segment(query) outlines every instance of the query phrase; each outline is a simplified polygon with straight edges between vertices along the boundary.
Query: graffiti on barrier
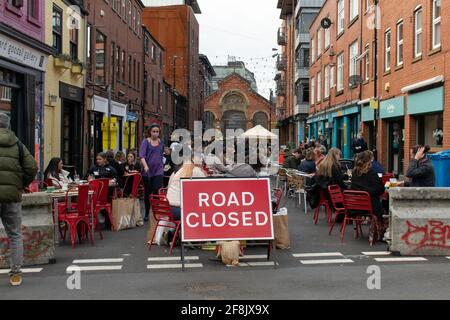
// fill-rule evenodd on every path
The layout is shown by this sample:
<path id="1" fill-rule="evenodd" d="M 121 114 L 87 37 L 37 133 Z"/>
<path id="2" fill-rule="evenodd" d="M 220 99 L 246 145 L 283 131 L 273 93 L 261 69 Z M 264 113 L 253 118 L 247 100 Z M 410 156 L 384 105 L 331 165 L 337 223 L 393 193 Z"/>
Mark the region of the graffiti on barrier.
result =
<path id="1" fill-rule="evenodd" d="M 30 232 L 28 228 L 22 225 L 22 229 L 24 248 L 24 259 L 29 260 L 37 259 L 42 256 L 46 254 L 52 246 L 53 242 L 53 232 L 49 233 L 45 231 L 39 230 Z M 5 256 L 8 254 L 10 247 L 10 243 L 8 238 L 0 238 L 0 256 Z"/>
<path id="2" fill-rule="evenodd" d="M 450 226 L 441 221 L 435 220 L 430 220 L 423 226 L 418 226 L 413 224 L 409 221 L 405 221 L 408 229 L 407 232 L 403 235 L 401 239 L 409 246 L 414 247 L 414 251 L 427 247 L 437 248 L 444 249 L 450 249 Z"/>

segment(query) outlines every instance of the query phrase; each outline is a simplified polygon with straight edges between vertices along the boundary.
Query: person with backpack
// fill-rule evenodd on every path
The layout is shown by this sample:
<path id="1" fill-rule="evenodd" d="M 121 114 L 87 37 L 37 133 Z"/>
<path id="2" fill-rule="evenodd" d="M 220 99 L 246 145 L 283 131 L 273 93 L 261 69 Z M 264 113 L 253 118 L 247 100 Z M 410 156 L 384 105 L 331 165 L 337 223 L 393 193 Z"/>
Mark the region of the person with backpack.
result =
<path id="1" fill-rule="evenodd" d="M 18 286 L 22 284 L 22 280 L 21 267 L 23 263 L 23 239 L 21 230 L 22 222 L 22 194 L 24 190 L 34 179 L 37 173 L 37 166 L 36 162 L 27 149 L 18 139 L 10 129 L 10 119 L 7 114 L 0 112 L 0 216 L 10 243 L 11 255 L 10 285 L 14 286 Z"/>

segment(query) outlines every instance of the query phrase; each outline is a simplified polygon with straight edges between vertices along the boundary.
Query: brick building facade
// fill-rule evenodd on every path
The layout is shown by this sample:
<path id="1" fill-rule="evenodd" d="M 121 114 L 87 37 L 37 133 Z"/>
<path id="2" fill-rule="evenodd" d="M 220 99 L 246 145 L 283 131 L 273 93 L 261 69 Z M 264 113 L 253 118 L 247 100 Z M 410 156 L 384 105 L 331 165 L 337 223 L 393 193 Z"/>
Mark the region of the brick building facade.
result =
<path id="1" fill-rule="evenodd" d="M 397 2 L 380 0 L 378 14 L 373 8 L 374 1 L 344 0 L 333 1 L 327 0 L 310 28 L 311 49 L 311 104 L 309 122 L 309 137 L 325 136 L 331 146 L 341 148 L 346 159 L 353 156 L 352 143 L 361 130 L 370 148 L 377 150 L 378 158 L 388 171 L 403 175 L 409 162 L 409 151 L 415 143 L 429 144 L 434 152 L 450 148 L 449 95 L 449 41 L 450 18 L 440 13 L 450 11 L 450 2 L 434 0 L 402 1 L 402 6 Z M 320 26 L 323 18 L 329 18 L 333 24 L 327 30 Z M 378 100 L 379 110 L 371 108 L 370 101 Z M 375 16 L 380 16 L 379 29 L 375 28 Z"/>

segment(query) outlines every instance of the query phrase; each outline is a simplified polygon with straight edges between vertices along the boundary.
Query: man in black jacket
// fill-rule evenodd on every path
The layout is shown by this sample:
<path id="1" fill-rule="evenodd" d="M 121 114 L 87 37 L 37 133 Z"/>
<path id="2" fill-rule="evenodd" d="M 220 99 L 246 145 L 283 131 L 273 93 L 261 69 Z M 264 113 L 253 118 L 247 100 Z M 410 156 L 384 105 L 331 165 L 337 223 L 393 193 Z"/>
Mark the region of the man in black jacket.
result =
<path id="1" fill-rule="evenodd" d="M 409 184 L 410 187 L 435 187 L 435 171 L 431 160 L 426 157 L 430 149 L 429 145 L 424 147 L 417 144 L 411 151 L 411 157 L 412 159 L 409 165 L 406 176 L 412 180 Z"/>

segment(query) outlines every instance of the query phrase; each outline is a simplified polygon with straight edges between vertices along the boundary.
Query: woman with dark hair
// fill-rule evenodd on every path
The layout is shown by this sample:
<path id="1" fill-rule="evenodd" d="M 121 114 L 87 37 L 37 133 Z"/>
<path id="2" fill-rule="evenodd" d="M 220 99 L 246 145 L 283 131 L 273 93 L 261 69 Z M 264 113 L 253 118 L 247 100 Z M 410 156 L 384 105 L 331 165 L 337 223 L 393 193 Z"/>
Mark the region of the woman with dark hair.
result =
<path id="1" fill-rule="evenodd" d="M 427 155 L 430 150 L 430 146 L 424 146 L 418 145 L 413 147 L 411 151 L 411 161 L 408 168 L 406 176 L 412 180 L 407 186 L 414 187 L 435 187 L 436 181 L 435 175 L 435 171 L 431 160 L 427 158 Z"/>
<path id="2" fill-rule="evenodd" d="M 144 139 L 141 145 L 139 156 L 142 166 L 142 175 L 144 180 L 145 192 L 145 216 L 144 220 L 148 222 L 150 210 L 150 203 L 149 198 L 150 194 L 157 194 L 159 190 L 163 186 L 164 168 L 163 158 L 164 154 L 164 143 L 160 140 L 161 128 L 155 124 L 148 129 L 148 138 Z"/>
<path id="3" fill-rule="evenodd" d="M 72 182 L 74 182 L 70 179 L 69 174 L 71 174 L 67 171 L 63 170 L 63 162 L 61 158 L 60 158 L 54 157 L 56 158 L 52 158 L 47 167 L 44 173 L 44 179 L 51 179 L 53 183 L 53 186 L 60 188 L 63 184 L 68 184 Z"/>
<path id="4" fill-rule="evenodd" d="M 366 151 L 356 154 L 355 167 L 353 170 L 352 177 L 351 190 L 365 191 L 369 193 L 371 197 L 374 214 L 378 217 L 379 221 L 382 221 L 383 211 L 381 203 L 381 196 L 385 193 L 385 188 L 383 184 L 381 179 L 372 167 L 373 158 L 373 154 L 369 151 Z"/>
<path id="5" fill-rule="evenodd" d="M 308 174 L 312 174 L 316 173 L 317 169 L 315 161 L 315 153 L 313 148 L 310 148 L 306 150 L 305 155 L 305 159 L 301 162 L 299 168 L 298 166 L 298 171 L 303 172 Z"/>
<path id="6" fill-rule="evenodd" d="M 108 162 L 106 153 L 99 153 L 96 158 L 96 163 L 88 172 L 88 176 L 94 176 L 95 179 L 100 179 L 104 178 L 111 179 L 118 179 L 118 174 L 117 172 Z"/>

